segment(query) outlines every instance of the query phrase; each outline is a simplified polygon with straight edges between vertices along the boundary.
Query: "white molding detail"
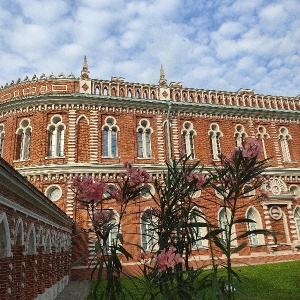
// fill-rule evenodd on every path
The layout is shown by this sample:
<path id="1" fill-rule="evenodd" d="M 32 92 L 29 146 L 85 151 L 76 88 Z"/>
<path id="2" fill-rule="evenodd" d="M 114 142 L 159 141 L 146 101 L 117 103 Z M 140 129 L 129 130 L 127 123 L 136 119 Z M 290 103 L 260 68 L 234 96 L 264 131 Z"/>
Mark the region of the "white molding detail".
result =
<path id="1" fill-rule="evenodd" d="M 60 226 L 46 218 L 35 213 L 30 210 L 25 208 L 18 204 L 0 195 L 0 204 L 2 204 L 14 210 L 14 211 L 18 211 L 35 219 L 40 221 L 44 222 L 44 223 L 61 230 L 70 233 L 72 233 L 72 230 L 70 230 L 64 227 Z"/>

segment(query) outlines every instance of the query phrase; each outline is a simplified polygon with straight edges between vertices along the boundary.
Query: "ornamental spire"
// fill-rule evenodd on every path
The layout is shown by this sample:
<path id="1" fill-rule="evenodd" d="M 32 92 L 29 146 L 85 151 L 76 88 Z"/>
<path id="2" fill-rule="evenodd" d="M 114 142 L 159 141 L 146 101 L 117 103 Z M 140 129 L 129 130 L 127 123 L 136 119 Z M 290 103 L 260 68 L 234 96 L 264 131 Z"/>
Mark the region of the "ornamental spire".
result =
<path id="1" fill-rule="evenodd" d="M 86 56 L 84 56 L 83 67 L 81 73 L 81 78 L 85 78 L 85 79 L 89 78 L 89 73 L 87 60 Z"/>
<path id="2" fill-rule="evenodd" d="M 165 77 L 165 73 L 164 70 L 163 65 L 161 65 L 160 72 L 160 76 L 159 85 L 167 85 L 167 81 Z"/>

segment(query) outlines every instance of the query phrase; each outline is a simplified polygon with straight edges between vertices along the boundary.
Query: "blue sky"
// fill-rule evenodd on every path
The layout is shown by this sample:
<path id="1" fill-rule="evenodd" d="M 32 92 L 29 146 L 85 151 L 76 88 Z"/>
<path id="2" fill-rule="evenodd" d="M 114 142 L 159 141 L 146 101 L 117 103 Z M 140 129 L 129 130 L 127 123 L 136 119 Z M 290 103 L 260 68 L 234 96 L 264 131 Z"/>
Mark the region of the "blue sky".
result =
<path id="1" fill-rule="evenodd" d="M 254 89 L 256 93 L 289 96 L 296 96 L 300 94 L 300 4 L 299 0 L 160 0 L 12 0 L 0 2 L 0 86 L 19 78 L 37 76 L 63 73 L 68 76 L 71 72 L 78 78 L 82 67 L 83 55 L 87 56 L 91 78 L 109 79 L 113 76 L 124 77 L 126 81 L 154 84 L 158 83 L 160 65 L 163 64 L 168 82 L 182 82 L 184 87 L 218 90 L 235 91 L 241 88 Z"/>

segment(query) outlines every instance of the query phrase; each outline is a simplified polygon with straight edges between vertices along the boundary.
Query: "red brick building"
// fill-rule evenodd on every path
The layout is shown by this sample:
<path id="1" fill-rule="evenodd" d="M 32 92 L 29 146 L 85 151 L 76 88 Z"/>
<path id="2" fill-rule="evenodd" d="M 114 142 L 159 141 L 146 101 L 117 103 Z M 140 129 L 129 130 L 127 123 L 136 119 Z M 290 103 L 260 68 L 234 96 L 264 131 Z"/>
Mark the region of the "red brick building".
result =
<path id="1" fill-rule="evenodd" d="M 76 78 L 72 75 L 44 76 L 29 78 L 8 84 L 0 90 L 0 155 L 81 226 L 88 226 L 86 213 L 74 207 L 73 192 L 69 189 L 74 175 L 87 174 L 112 181 L 121 170 L 123 162 L 130 161 L 135 165 L 144 167 L 154 176 L 159 176 L 166 168 L 165 163 L 171 157 L 179 158 L 182 153 L 191 155 L 191 160 L 200 160 L 208 168 L 212 160 L 218 160 L 219 152 L 227 153 L 246 137 L 256 137 L 264 148 L 264 157 L 272 157 L 267 173 L 271 178 L 270 199 L 247 206 L 242 214 L 255 219 L 259 228 L 282 232 L 277 247 L 273 246 L 273 237 L 256 236 L 249 240 L 249 245 L 236 257 L 249 262 L 259 262 L 279 260 L 299 259 L 300 231 L 300 123 L 300 101 L 298 97 L 284 97 L 255 94 L 253 90 L 241 89 L 235 92 L 231 92 L 184 88 L 181 83 L 172 82 L 168 84 L 162 67 L 158 85 L 126 82 L 122 77 L 113 77 L 109 80 L 91 79 L 85 58 L 80 78 Z M 142 200 L 139 207 L 134 207 L 122 227 L 125 235 L 134 232 L 131 238 L 133 243 L 142 244 L 140 220 L 142 211 L 152 204 Z M 219 208 L 204 202 L 205 190 L 202 195 L 197 195 L 203 211 L 211 219 L 220 220 L 223 211 Z M 202 245 L 200 259 L 208 258 L 208 250 Z"/>
<path id="2" fill-rule="evenodd" d="M 73 224 L 72 220 L 43 194 L 1 158 L 0 159 L 0 272 L 1 276 L 0 285 L 0 299 L 18 299 L 22 300 L 39 299 L 55 299 L 69 281 L 69 274 L 68 270 L 71 260 L 71 241 Z"/>

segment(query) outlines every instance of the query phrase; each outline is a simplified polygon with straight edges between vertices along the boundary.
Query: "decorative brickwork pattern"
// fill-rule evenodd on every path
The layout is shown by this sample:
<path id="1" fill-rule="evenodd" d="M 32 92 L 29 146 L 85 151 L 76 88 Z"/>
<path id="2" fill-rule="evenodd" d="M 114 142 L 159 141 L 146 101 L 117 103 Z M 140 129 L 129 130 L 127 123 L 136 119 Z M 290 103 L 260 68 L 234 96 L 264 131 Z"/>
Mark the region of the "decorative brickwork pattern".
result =
<path id="1" fill-rule="evenodd" d="M 269 167 L 266 173 L 272 178 L 283 181 L 286 187 L 277 194 L 270 191 L 270 199 L 253 203 L 253 212 L 259 215 L 263 228 L 284 233 L 278 239 L 279 243 L 276 247 L 272 245 L 274 241 L 271 236 L 266 237 L 263 245 L 245 247 L 237 257 L 237 261 L 246 260 L 253 263 L 290 259 L 300 259 L 300 237 L 295 220 L 295 211 L 300 204 L 300 154 L 298 150 L 300 146 L 300 98 L 270 96 L 255 94 L 253 90 L 242 89 L 235 92 L 218 91 L 189 88 L 184 88 L 181 83 L 172 82 L 168 84 L 163 69 L 161 69 L 159 85 L 155 85 L 127 82 L 122 77 L 114 77 L 109 80 L 90 79 L 86 59 L 80 78 L 50 75 L 32 79 L 24 79 L 0 89 L 0 125 L 5 135 L 1 142 L 1 156 L 20 172 L 30 182 L 49 197 L 76 222 L 76 235 L 89 227 L 86 214 L 74 205 L 73 194 L 70 188 L 73 176 L 88 174 L 96 178 L 104 178 L 110 182 L 114 181 L 118 173 L 123 171 L 122 164 L 129 161 L 148 170 L 153 177 L 159 178 L 166 169 L 165 163 L 171 156 L 177 159 L 185 152 L 184 145 L 190 149 L 187 153 L 194 153 L 196 159 L 209 168 L 213 159 L 218 162 L 219 149 L 224 153 L 229 153 L 236 144 L 238 138 L 240 144 L 245 136 L 258 138 L 263 147 L 265 157 L 270 157 Z M 132 243 L 141 244 L 140 212 L 155 203 L 141 195 L 139 202 L 129 207 L 122 227 L 125 237 L 130 239 Z M 49 127 L 55 115 L 61 116 L 61 120 L 64 126 L 64 150 L 62 156 L 49 157 Z M 30 157 L 22 160 L 16 158 L 18 147 L 18 140 L 16 136 L 22 120 L 27 120 L 31 130 L 30 141 Z M 204 191 L 194 199 L 209 219 L 217 221 L 220 207 L 205 199 L 216 200 L 217 195 Z M 68 260 L 59 254 L 54 258 L 48 253 L 49 257 L 45 256 L 43 266 L 49 268 L 52 277 L 59 283 L 63 275 L 57 271 L 58 265 Z M 74 243 L 75 257 L 93 247 L 93 237 L 86 234 Z M 280 128 L 285 128 L 292 139 L 287 140 L 290 158 L 285 160 L 279 138 Z M 204 262 L 209 256 L 208 250 L 203 246 L 195 255 Z M 192 140 L 187 140 L 187 132 L 183 132 L 184 124 L 190 124 L 193 131 Z M 22 287 L 18 285 L 13 289 L 8 280 L 5 284 L 5 290 L 11 289 L 11 293 L 19 294 Z M 124 261 L 124 267 L 137 270 L 135 260 Z M 50 192 L 55 185 L 61 189 L 58 199 Z M 38 270 L 41 263 L 29 260 L 24 262 Z M 52 232 L 44 228 L 45 246 L 47 250 L 47 236 L 53 237 Z M 148 140 L 142 137 L 143 129 L 150 128 Z M 43 288 L 50 289 L 54 282 L 45 280 Z M 30 276 L 38 280 L 44 276 L 37 271 Z M 136 254 L 137 248 L 128 245 L 128 251 Z M 248 206 L 245 202 L 245 209 L 240 213 L 246 218 Z M 82 265 L 75 272 L 78 277 L 82 276 Z M 12 272 L 9 267 L 2 271 L 9 277 Z M 138 127 L 142 127 L 139 148 Z M 7 217 L 10 230 L 12 221 Z M 237 230 L 245 225 L 237 224 Z M 16 253 L 16 249 L 12 247 L 10 251 Z M 34 289 L 35 294 L 43 291 Z M 279 211 L 279 219 L 274 218 Z M 151 156 L 149 148 L 151 137 Z M 55 252 L 50 246 L 51 254 Z M 45 251 L 37 249 L 37 253 Z M 213 133 L 218 133 L 216 139 Z M 181 139 L 185 136 L 185 142 Z"/>

